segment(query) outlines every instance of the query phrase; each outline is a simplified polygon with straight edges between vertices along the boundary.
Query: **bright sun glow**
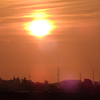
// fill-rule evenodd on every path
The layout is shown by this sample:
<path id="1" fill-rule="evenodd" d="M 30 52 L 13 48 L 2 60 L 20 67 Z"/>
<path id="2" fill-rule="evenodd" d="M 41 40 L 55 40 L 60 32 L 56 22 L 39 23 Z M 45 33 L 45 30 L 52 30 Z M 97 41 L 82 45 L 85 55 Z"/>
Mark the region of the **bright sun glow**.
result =
<path id="1" fill-rule="evenodd" d="M 34 21 L 28 23 L 24 23 L 24 29 L 30 32 L 28 33 L 31 35 L 33 35 L 38 37 L 42 37 L 46 35 L 50 34 L 50 33 L 54 28 L 55 27 L 52 21 L 48 20 L 47 16 L 48 18 L 49 16 L 50 15 L 46 14 L 46 12 L 39 11 L 35 11 L 33 15 L 23 16 L 24 17 L 34 17 Z"/>
<path id="2" fill-rule="evenodd" d="M 35 20 L 35 21 L 28 23 L 30 24 L 26 27 L 27 29 L 28 30 L 29 30 L 31 35 L 39 36 L 39 37 L 49 34 L 49 33 L 52 28 L 52 27 L 49 22 L 50 21 L 44 20 Z"/>

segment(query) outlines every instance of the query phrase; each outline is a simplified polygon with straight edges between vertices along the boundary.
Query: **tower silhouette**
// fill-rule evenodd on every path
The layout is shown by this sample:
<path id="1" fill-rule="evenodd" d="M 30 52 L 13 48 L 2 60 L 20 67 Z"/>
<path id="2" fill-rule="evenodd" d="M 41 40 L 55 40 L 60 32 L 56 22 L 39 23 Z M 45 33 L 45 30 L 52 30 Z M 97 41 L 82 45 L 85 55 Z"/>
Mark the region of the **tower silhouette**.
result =
<path id="1" fill-rule="evenodd" d="M 81 71 L 80 73 L 80 82 L 81 80 Z"/>
<path id="2" fill-rule="evenodd" d="M 94 82 L 94 69 L 93 71 L 93 84 Z"/>
<path id="3" fill-rule="evenodd" d="M 29 74 L 29 80 L 31 80 L 31 74 Z"/>
<path id="4" fill-rule="evenodd" d="M 59 75 L 60 77 L 59 66 L 59 59 L 58 61 L 57 72 L 57 80 L 58 84 L 60 80 Z"/>

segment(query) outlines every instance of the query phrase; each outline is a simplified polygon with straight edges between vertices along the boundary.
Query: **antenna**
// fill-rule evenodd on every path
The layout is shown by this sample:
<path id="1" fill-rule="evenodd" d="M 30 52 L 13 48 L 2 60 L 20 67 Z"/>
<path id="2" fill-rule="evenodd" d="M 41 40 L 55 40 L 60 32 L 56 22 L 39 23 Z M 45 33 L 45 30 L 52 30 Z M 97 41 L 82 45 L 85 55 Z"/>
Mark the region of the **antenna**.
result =
<path id="1" fill-rule="evenodd" d="M 93 84 L 94 82 L 94 69 L 93 71 Z"/>
<path id="2" fill-rule="evenodd" d="M 59 69 L 59 61 L 58 59 L 58 63 L 57 72 L 57 81 L 59 84 L 59 78 L 60 74 Z"/>
<path id="3" fill-rule="evenodd" d="M 31 80 L 31 74 L 29 74 L 29 80 Z"/>
<path id="4" fill-rule="evenodd" d="M 80 73 L 80 82 L 81 80 L 81 71 Z"/>

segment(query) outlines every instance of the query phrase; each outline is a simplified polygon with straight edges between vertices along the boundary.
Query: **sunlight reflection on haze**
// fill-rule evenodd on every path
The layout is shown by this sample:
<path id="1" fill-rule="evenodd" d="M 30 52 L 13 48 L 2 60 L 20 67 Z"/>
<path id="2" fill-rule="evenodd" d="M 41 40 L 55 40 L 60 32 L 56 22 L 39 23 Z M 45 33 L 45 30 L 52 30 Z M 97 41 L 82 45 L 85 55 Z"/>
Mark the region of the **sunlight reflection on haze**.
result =
<path id="1" fill-rule="evenodd" d="M 45 37 L 38 40 L 38 48 L 43 52 L 49 52 L 56 49 L 57 45 L 57 43 L 55 39 L 53 38 Z"/>

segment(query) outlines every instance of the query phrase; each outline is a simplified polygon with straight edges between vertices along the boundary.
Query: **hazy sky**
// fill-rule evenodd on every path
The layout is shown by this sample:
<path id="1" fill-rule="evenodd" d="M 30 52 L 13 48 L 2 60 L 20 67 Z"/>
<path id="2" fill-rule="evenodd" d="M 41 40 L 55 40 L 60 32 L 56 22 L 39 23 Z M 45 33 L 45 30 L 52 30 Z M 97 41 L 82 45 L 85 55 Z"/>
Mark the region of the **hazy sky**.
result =
<path id="1" fill-rule="evenodd" d="M 11 79 L 13 76 L 23 78 L 24 76 L 28 78 L 30 72 L 31 76 L 32 81 L 40 81 L 42 82 L 47 79 L 51 82 L 56 82 L 57 80 L 56 76 L 58 63 L 57 65 L 57 62 L 59 58 L 60 72 L 60 80 L 71 79 L 79 79 L 79 73 L 82 72 L 82 79 L 87 78 L 93 79 L 92 78 L 92 74 L 93 68 L 95 71 L 95 80 L 99 80 L 100 78 L 100 73 L 99 75 L 100 69 L 100 0 L 0 0 L 0 74 L 1 78 L 6 79 Z M 34 20 L 34 16 L 33 16 L 36 12 L 41 13 L 46 13 L 48 19 L 54 22 L 56 27 L 51 33 L 51 34 L 44 37 L 40 39 L 34 36 L 30 35 L 28 31 L 24 30 L 24 28 L 23 24 L 28 23 Z"/>

